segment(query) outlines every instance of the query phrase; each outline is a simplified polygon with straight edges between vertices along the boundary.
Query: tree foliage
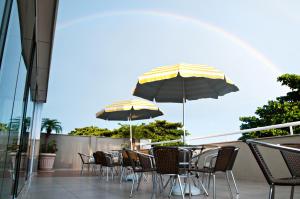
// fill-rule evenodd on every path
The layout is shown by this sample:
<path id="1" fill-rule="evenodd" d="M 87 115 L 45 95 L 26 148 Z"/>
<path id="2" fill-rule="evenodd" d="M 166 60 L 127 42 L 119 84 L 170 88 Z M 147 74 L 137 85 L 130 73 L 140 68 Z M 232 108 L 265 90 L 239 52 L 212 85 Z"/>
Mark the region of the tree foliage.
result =
<path id="1" fill-rule="evenodd" d="M 110 129 L 95 127 L 97 126 L 89 126 L 91 127 L 76 128 L 68 134 L 70 135 L 79 136 L 100 136 L 111 137 L 112 135 L 112 131 L 108 130 Z"/>
<path id="2" fill-rule="evenodd" d="M 164 120 L 157 120 L 147 124 L 143 123 L 139 125 L 132 125 L 133 138 L 140 139 L 142 138 L 147 139 L 152 139 L 153 142 L 164 141 L 168 140 L 179 139 L 183 135 L 182 124 L 180 123 L 176 123 L 168 122 Z M 120 124 L 119 123 L 120 127 L 112 130 L 100 128 L 94 126 L 81 128 L 77 128 L 69 133 L 69 135 L 73 135 L 96 136 L 101 136 L 117 138 L 130 138 L 130 126 L 127 124 Z"/>
<path id="3" fill-rule="evenodd" d="M 7 124 L 4 123 L 0 123 L 0 131 L 3 132 L 7 132 L 8 130 Z"/>
<path id="4" fill-rule="evenodd" d="M 240 129 L 246 129 L 264 126 L 284 123 L 298 121 L 300 120 L 300 75 L 290 74 L 285 74 L 278 77 L 277 81 L 284 85 L 289 87 L 292 90 L 285 95 L 287 96 L 281 96 L 274 100 L 269 101 L 266 105 L 257 108 L 255 112 L 256 116 L 240 117 L 241 124 Z M 289 128 L 284 128 L 282 129 L 277 129 L 255 132 L 243 134 L 240 140 L 245 140 L 251 138 L 268 137 L 281 135 L 285 135 L 289 134 Z M 300 133 L 300 127 L 294 128 L 294 133 Z"/>

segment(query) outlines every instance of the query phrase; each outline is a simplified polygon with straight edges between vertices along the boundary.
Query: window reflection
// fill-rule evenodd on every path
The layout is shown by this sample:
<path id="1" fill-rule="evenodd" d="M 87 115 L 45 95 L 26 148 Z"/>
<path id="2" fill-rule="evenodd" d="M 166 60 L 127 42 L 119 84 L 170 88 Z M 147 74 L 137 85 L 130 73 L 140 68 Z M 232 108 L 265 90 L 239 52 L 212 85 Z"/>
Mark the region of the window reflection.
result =
<path id="1" fill-rule="evenodd" d="M 1 22 L 3 17 L 5 4 L 7 2 L 5 0 L 1 0 L 0 3 L 0 22 Z"/>
<path id="2" fill-rule="evenodd" d="M 26 139 L 27 125 L 30 126 L 30 118 L 22 119 L 24 118 L 23 113 L 26 108 L 25 100 L 24 99 L 27 71 L 25 64 L 21 55 L 21 41 L 19 19 L 17 5 L 16 1 L 14 1 L 13 5 L 6 39 L 0 73 L 0 150 L 0 199 L 10 198 L 14 191 L 13 188 L 13 184 L 19 179 L 25 179 L 27 163 L 27 151 L 26 142 L 22 139 Z M 17 158 L 20 162 L 20 173 L 15 173 Z M 24 123 L 25 133 L 22 133 L 22 123 Z M 24 180 L 20 180 L 20 187 L 22 187 Z M 0 13 L 1 11 L 1 5 L 4 1 L 0 1 Z M 20 149 L 20 143 L 26 143 L 23 145 Z"/>

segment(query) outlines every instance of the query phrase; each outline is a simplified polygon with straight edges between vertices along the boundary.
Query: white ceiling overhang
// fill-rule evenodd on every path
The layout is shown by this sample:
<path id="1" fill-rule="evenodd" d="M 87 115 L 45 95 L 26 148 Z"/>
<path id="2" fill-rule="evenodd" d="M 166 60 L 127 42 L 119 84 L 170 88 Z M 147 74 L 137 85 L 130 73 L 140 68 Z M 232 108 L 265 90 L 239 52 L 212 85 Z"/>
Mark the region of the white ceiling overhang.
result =
<path id="1" fill-rule="evenodd" d="M 45 103 L 47 99 L 48 86 L 52 52 L 53 43 L 55 30 L 56 20 L 58 5 L 58 0 L 18 0 L 18 4 L 20 23 L 22 42 L 22 54 L 25 62 L 28 67 L 32 62 L 33 65 L 31 73 L 31 78 L 30 87 L 32 99 L 33 101 L 38 102 Z M 34 51 L 33 47 L 34 41 L 32 40 L 36 40 L 36 50 Z M 34 32 L 36 32 L 36 38 L 33 38 Z M 35 52 L 34 56 L 31 56 L 32 52 Z"/>

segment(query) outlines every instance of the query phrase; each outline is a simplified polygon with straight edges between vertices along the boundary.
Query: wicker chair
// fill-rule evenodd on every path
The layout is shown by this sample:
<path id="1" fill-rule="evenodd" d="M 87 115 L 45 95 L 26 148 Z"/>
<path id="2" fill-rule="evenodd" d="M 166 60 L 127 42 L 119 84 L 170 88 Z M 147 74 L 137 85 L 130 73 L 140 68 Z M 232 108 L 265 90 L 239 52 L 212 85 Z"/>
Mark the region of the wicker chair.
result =
<path id="1" fill-rule="evenodd" d="M 293 149 L 291 144 L 287 144 L 286 146 L 282 146 L 263 142 L 260 142 L 252 140 L 248 140 L 246 141 L 256 160 L 266 179 L 270 187 L 269 195 L 269 199 L 274 199 L 275 197 L 275 186 L 291 186 L 291 191 L 290 198 L 292 199 L 294 194 L 294 186 L 299 186 L 300 184 L 299 170 L 300 150 L 298 147 Z M 261 152 L 258 146 L 272 149 L 280 151 L 284 159 L 287 166 L 291 173 L 292 177 L 280 178 L 275 178 L 272 174 L 268 166 L 268 165 L 265 161 Z"/>
<path id="2" fill-rule="evenodd" d="M 94 171 L 95 162 L 91 162 L 90 160 L 92 156 L 87 155 L 82 153 L 78 153 L 78 155 L 79 155 L 82 162 L 81 169 L 81 173 L 79 174 L 83 175 L 83 171 L 85 166 L 89 167 L 88 168 L 89 171 L 91 165 L 93 166 L 92 169 Z"/>
<path id="3" fill-rule="evenodd" d="M 111 155 L 102 151 L 98 151 L 94 153 L 94 156 L 96 164 L 100 164 L 100 170 L 102 170 L 102 167 L 106 167 L 106 176 L 107 182 L 109 179 L 109 171 L 110 171 L 112 179 L 114 179 L 114 171 L 115 167 L 120 166 L 120 164 L 114 162 Z"/>
<path id="4" fill-rule="evenodd" d="M 177 179 L 179 184 L 182 197 L 184 199 L 184 195 L 182 185 L 180 178 L 181 170 L 179 164 L 179 159 L 180 161 L 179 155 L 179 151 L 177 147 L 155 147 L 153 150 L 156 166 L 156 171 L 158 175 L 169 175 L 172 183 L 169 195 L 170 198 L 176 180 Z"/>
<path id="5" fill-rule="evenodd" d="M 300 178 L 300 155 L 296 153 L 280 150 L 282 151 L 280 151 L 286 163 L 290 173 L 293 178 Z M 286 144 L 280 144 L 283 146 L 293 148 L 300 149 L 300 143 L 290 143 Z M 294 196 L 294 186 L 292 186 L 291 189 L 291 194 L 290 198 L 293 198 Z"/>
<path id="6" fill-rule="evenodd" d="M 209 175 L 209 179 L 211 176 L 213 179 L 213 199 L 217 198 L 216 197 L 216 183 L 215 175 L 217 172 L 221 172 L 225 173 L 225 177 L 227 181 L 230 194 L 231 198 L 233 198 L 233 196 L 229 180 L 229 173 L 233 175 L 232 176 L 235 186 L 237 194 L 238 194 L 238 190 L 236 184 L 232 171 L 232 170 L 238 151 L 240 149 L 234 146 L 223 146 L 218 149 L 218 152 L 216 156 L 212 156 L 210 159 L 211 162 L 209 167 L 197 168 L 198 167 L 193 168 L 193 167 L 189 169 L 189 172 L 205 173 Z M 207 192 L 204 187 L 202 187 L 207 195 L 208 195 Z M 212 161 L 215 161 L 215 164 L 213 165 Z"/>
<path id="7" fill-rule="evenodd" d="M 128 174 L 128 171 L 132 172 L 132 167 L 131 162 L 127 154 L 125 148 L 123 151 L 122 149 L 121 156 L 121 163 L 120 161 L 121 168 L 120 183 L 122 183 L 124 176 L 124 175 Z"/>
<path id="8" fill-rule="evenodd" d="M 155 170 L 153 160 L 153 156 L 147 154 L 139 153 L 139 152 L 127 149 L 128 150 L 125 150 L 131 163 L 132 171 L 133 169 L 134 176 L 132 180 L 132 185 L 131 187 L 130 198 L 131 196 L 132 198 L 135 181 L 139 182 L 138 183 L 136 190 L 138 191 L 139 188 L 142 180 L 142 178 L 144 175 L 144 173 L 152 173 L 152 177 L 154 177 L 154 174 Z M 153 179 L 153 184 L 155 180 Z M 152 197 L 154 196 L 152 193 Z M 135 177 L 138 176 L 137 178 Z"/>

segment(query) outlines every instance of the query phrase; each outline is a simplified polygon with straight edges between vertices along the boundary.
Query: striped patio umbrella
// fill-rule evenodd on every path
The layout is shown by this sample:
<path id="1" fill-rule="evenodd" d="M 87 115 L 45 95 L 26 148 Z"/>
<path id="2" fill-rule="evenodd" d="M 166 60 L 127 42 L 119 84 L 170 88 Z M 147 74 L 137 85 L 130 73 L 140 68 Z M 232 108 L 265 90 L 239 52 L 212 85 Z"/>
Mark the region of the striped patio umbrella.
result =
<path id="1" fill-rule="evenodd" d="M 141 97 L 152 101 L 161 102 L 183 103 L 183 128 L 184 126 L 184 105 L 187 100 L 195 100 L 203 98 L 217 98 L 231 92 L 235 92 L 239 90 L 225 74 L 216 68 L 207 65 L 193 64 L 177 64 L 175 65 L 158 67 L 144 74 L 138 78 L 138 82 L 134 90 L 133 95 Z M 184 128 L 183 142 L 185 142 L 185 130 Z"/>
<path id="2" fill-rule="evenodd" d="M 134 100 L 129 100 L 119 101 L 107 106 L 102 110 L 96 113 L 96 118 L 105 119 L 103 120 L 124 121 L 129 121 L 130 125 L 130 137 L 131 149 L 133 149 L 132 142 L 132 130 L 131 121 L 134 120 L 140 120 L 154 118 L 163 115 L 162 111 L 153 103 L 149 101 L 141 99 L 132 99 Z"/>

